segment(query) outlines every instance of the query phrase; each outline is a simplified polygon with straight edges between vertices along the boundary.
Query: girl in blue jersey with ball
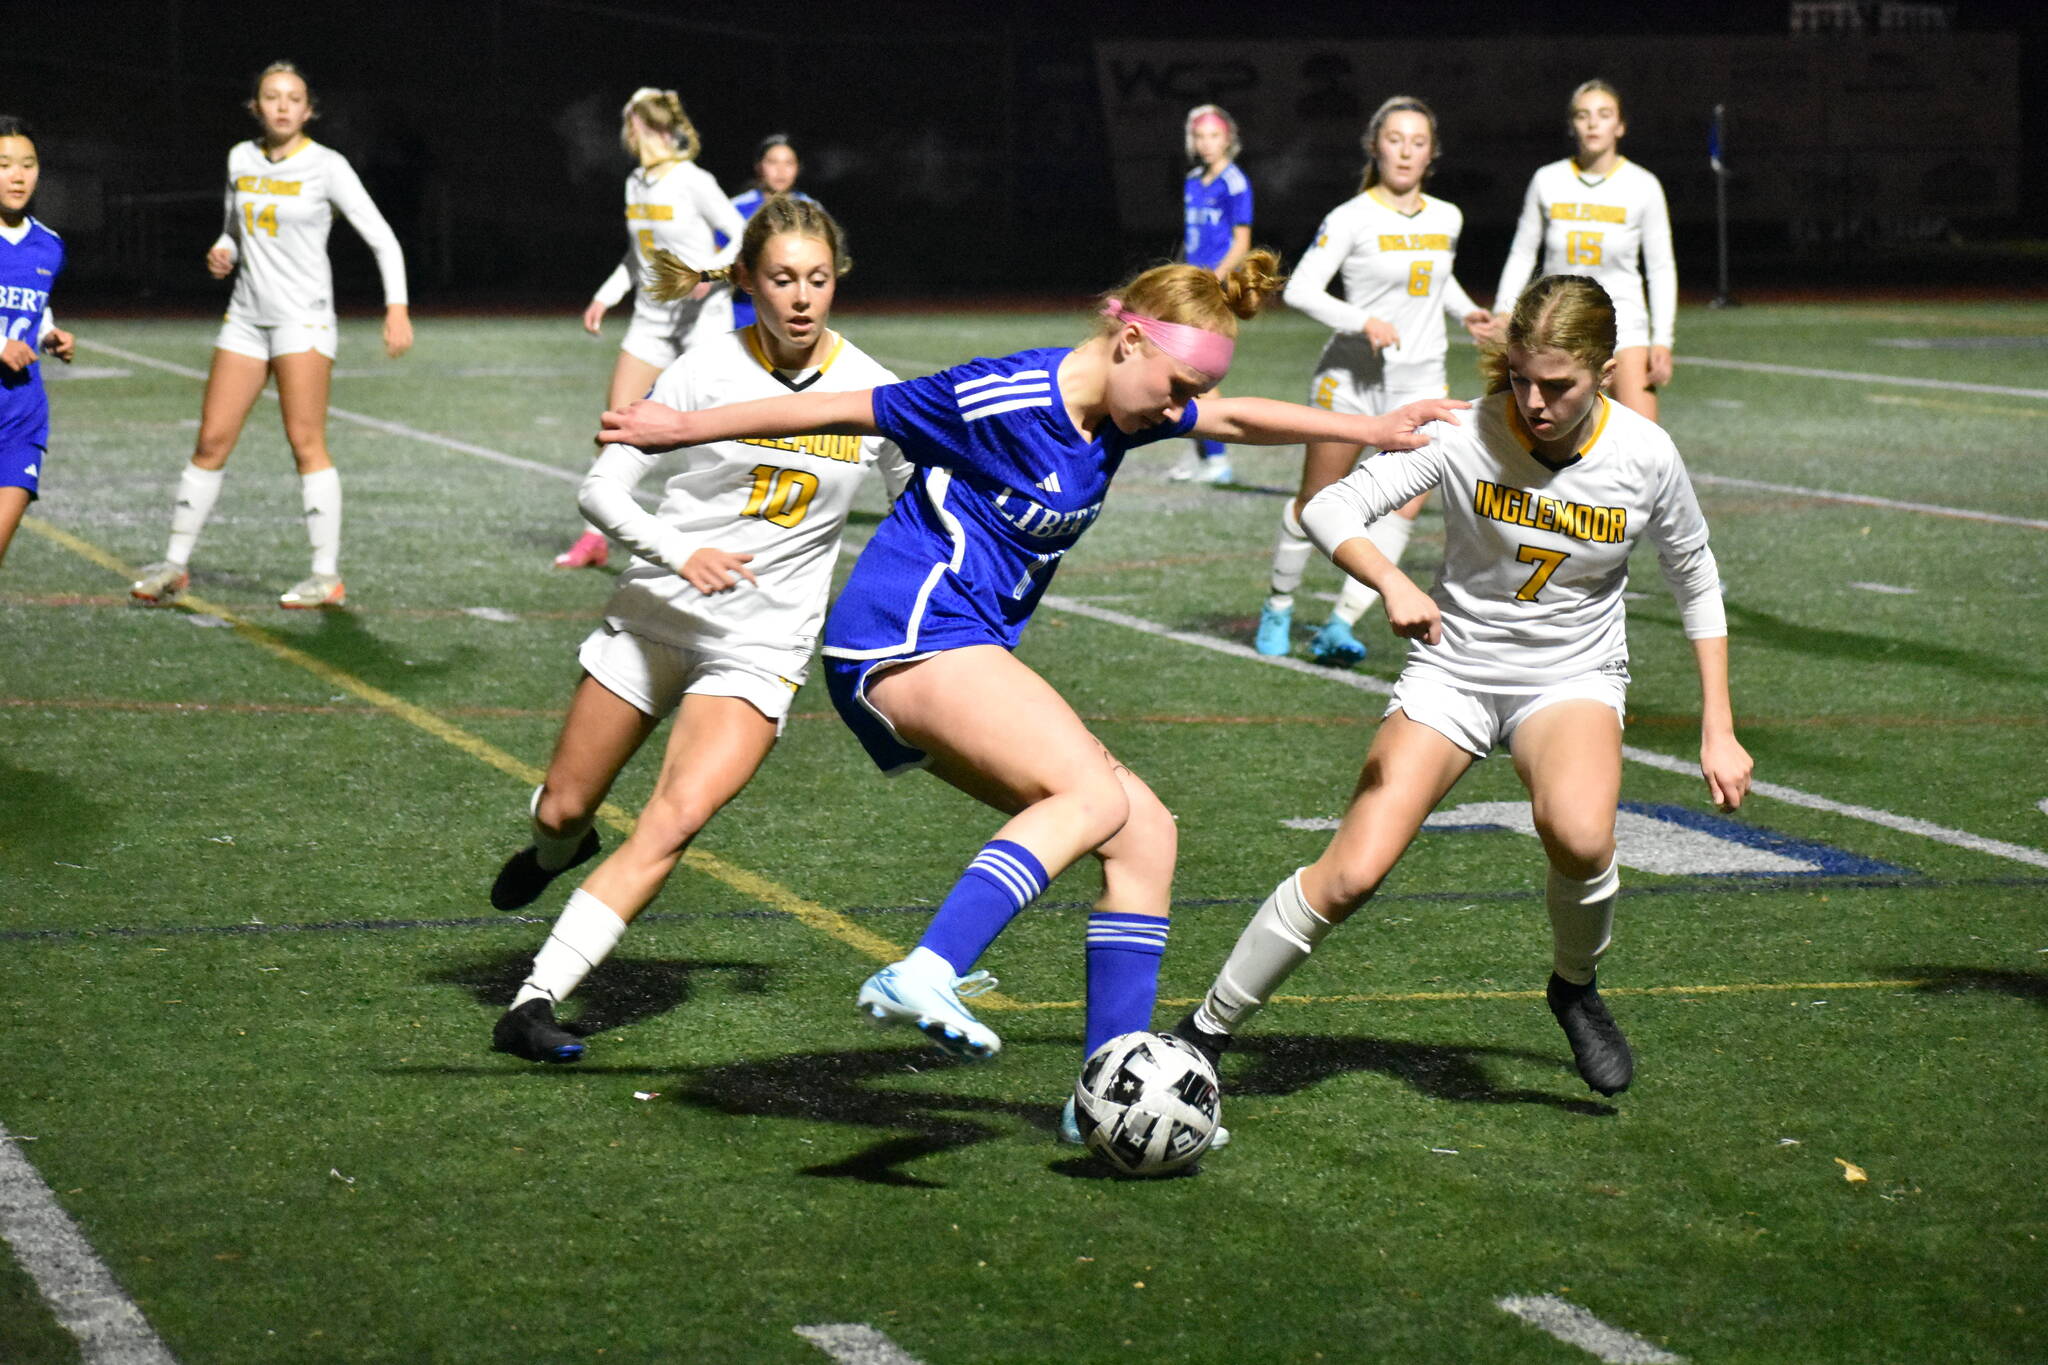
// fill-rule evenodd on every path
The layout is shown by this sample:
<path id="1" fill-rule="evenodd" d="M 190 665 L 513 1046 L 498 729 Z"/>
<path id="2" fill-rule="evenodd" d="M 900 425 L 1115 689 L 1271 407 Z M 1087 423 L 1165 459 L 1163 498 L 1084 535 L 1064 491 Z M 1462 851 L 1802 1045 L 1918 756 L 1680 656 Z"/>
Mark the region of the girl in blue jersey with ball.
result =
<path id="1" fill-rule="evenodd" d="M 68 364 L 76 351 L 72 335 L 56 328 L 47 302 L 66 255 L 61 239 L 26 212 L 39 180 L 40 162 L 29 130 L 19 119 L 0 115 L 0 561 L 31 501 L 38 496 L 39 478 L 49 439 L 49 413 L 37 353 L 51 353 Z"/>
<path id="2" fill-rule="evenodd" d="M 1109 481 L 1132 448 L 1188 434 L 1263 445 L 1343 438 L 1405 450 L 1424 444 L 1417 429 L 1465 404 L 1420 402 L 1381 417 L 1341 415 L 1265 398 L 1204 398 L 1228 372 L 1237 326 L 1278 292 L 1277 256 L 1260 248 L 1224 278 L 1185 263 L 1150 269 L 1105 299 L 1096 333 L 1080 345 L 970 361 L 924 378 L 852 393 L 795 395 L 682 413 L 645 400 L 604 414 L 600 441 L 660 450 L 724 439 L 769 439 L 802 433 L 882 434 L 895 441 L 913 466 L 911 481 L 861 555 L 825 626 L 825 655 L 832 700 L 878 766 L 891 774 L 919 766 L 1010 817 L 957 881 L 912 954 L 870 976 L 857 1000 L 877 1021 L 912 1023 L 943 1051 L 972 1060 L 994 1056 L 1002 1044 L 959 1000 L 994 983 L 972 966 L 1001 930 L 1065 868 L 1092 852 L 1102 865 L 1103 889 L 1089 920 L 1086 1048 L 1149 1025 L 1167 927 L 1176 844 L 1173 817 L 1143 780 L 1112 756 L 1057 691 L 1011 652 L 1063 555 L 1098 516 Z"/>

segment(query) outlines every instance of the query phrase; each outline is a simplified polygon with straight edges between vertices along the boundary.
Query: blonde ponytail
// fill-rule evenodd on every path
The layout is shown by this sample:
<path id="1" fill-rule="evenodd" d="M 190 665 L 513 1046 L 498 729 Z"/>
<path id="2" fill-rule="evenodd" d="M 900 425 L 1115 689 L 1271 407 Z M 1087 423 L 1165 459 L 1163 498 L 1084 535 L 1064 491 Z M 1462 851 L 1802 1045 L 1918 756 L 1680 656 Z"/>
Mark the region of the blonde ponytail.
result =
<path id="1" fill-rule="evenodd" d="M 1211 330 L 1235 338 L 1239 320 L 1251 318 L 1280 292 L 1287 278 L 1279 272 L 1280 258 L 1270 247 L 1255 248 L 1223 279 L 1203 267 L 1180 263 L 1152 267 L 1103 296 L 1103 302 L 1119 298 L 1131 311 L 1164 321 Z M 1105 316 L 1097 329 L 1105 334 L 1115 331 L 1120 324 Z"/>
<path id="2" fill-rule="evenodd" d="M 1254 248 L 1219 282 L 1226 307 L 1240 319 L 1251 319 L 1284 289 L 1287 277 L 1280 272 L 1280 258 L 1272 249 Z"/>
<path id="3" fill-rule="evenodd" d="M 675 301 L 687 297 L 701 282 L 731 279 L 731 266 L 704 270 L 695 269 L 665 248 L 657 248 L 649 259 L 652 281 L 647 291 L 651 297 L 661 301 Z"/>

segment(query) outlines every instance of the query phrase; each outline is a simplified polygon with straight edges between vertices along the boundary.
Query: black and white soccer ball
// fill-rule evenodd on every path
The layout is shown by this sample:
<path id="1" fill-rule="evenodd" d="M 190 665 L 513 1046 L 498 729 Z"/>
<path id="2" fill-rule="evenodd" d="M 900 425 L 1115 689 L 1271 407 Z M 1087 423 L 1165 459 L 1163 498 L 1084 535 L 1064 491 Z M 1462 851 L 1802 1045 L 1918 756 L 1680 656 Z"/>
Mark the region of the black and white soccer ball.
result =
<path id="1" fill-rule="evenodd" d="M 1220 1115 L 1220 1084 L 1213 1065 L 1196 1047 L 1169 1033 L 1131 1032 L 1107 1041 L 1088 1058 L 1075 1085 L 1076 1119 L 1086 1145 L 1120 1171 L 1135 1176 L 1157 1176 L 1183 1169 L 1201 1156 L 1215 1137 Z"/>

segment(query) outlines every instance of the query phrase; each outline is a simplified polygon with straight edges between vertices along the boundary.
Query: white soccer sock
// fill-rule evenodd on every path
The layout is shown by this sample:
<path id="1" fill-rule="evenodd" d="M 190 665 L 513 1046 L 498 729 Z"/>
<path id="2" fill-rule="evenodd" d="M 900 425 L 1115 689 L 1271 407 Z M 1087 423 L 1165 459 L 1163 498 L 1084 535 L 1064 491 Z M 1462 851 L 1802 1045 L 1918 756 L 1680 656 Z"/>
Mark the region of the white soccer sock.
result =
<path id="1" fill-rule="evenodd" d="M 1298 871 L 1281 883 L 1263 904 L 1242 933 L 1194 1016 L 1198 1025 L 1209 1032 L 1231 1034 L 1261 1008 L 1334 926 L 1305 901 Z"/>
<path id="2" fill-rule="evenodd" d="M 302 475 L 302 506 L 312 554 L 311 570 L 316 575 L 337 575 L 342 516 L 342 497 L 338 470 L 331 465 L 326 469 Z"/>
<path id="3" fill-rule="evenodd" d="M 1381 517 L 1367 528 L 1366 536 L 1387 559 L 1398 565 L 1412 535 L 1415 521 L 1396 512 Z M 1348 625 L 1355 626 L 1360 617 L 1379 600 L 1379 593 L 1346 574 L 1338 602 L 1333 610 L 1333 617 L 1341 619 Z"/>
<path id="4" fill-rule="evenodd" d="M 530 802 L 530 813 L 533 817 L 531 839 L 536 852 L 536 861 L 543 870 L 557 872 L 568 866 L 587 833 L 594 825 L 594 816 L 588 816 L 571 824 L 560 835 L 549 835 L 540 825 L 537 818 L 537 810 L 543 787 L 536 787 Z"/>
<path id="5" fill-rule="evenodd" d="M 610 907 L 580 888 L 573 893 L 534 960 L 531 971 L 513 1001 L 513 1008 L 544 995 L 557 1004 L 567 999 L 588 973 L 613 951 L 628 926 Z"/>
<path id="6" fill-rule="evenodd" d="M 226 469 L 208 470 L 189 462 L 181 472 L 171 520 L 171 532 L 165 559 L 181 566 L 188 564 L 200 533 L 215 505 Z"/>
<path id="7" fill-rule="evenodd" d="M 1268 604 L 1275 610 L 1292 610 L 1293 594 L 1299 587 L 1313 548 L 1294 510 L 1293 499 L 1282 503 L 1279 533 L 1273 556 Z"/>
<path id="8" fill-rule="evenodd" d="M 1614 910 L 1619 884 L 1617 861 L 1592 879 L 1583 881 L 1566 878 L 1553 869 L 1548 872 L 1546 902 L 1553 930 L 1555 974 L 1577 986 L 1593 981 L 1597 964 L 1611 943 Z"/>

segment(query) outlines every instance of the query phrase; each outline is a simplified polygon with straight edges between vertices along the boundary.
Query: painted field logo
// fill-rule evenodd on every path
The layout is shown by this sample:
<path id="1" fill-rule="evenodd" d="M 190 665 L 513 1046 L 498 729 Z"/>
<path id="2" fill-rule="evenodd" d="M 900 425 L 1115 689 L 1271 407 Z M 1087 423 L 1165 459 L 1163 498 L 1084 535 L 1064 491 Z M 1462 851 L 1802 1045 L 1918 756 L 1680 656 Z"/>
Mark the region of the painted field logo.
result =
<path id="1" fill-rule="evenodd" d="M 1915 870 L 1680 806 L 1622 801 L 1616 817 L 1617 860 L 1623 865 L 1644 872 L 1675 876 L 1838 877 L 1916 876 Z M 1510 832 L 1534 838 L 1536 833 L 1530 804 L 1526 801 L 1474 802 L 1436 812 L 1425 820 L 1423 829 L 1438 832 Z M 1335 830 L 1339 822 L 1334 817 L 1283 820 L 1285 827 L 1307 830 Z"/>
<path id="2" fill-rule="evenodd" d="M 1627 867 L 1660 875 L 1814 877 L 1914 875 L 1914 870 L 1681 806 L 1622 801 L 1616 814 L 1617 860 Z M 1510 801 L 1471 803 L 1432 814 L 1423 828 L 1438 831 L 1508 831 L 1536 837 L 1530 803 Z"/>

